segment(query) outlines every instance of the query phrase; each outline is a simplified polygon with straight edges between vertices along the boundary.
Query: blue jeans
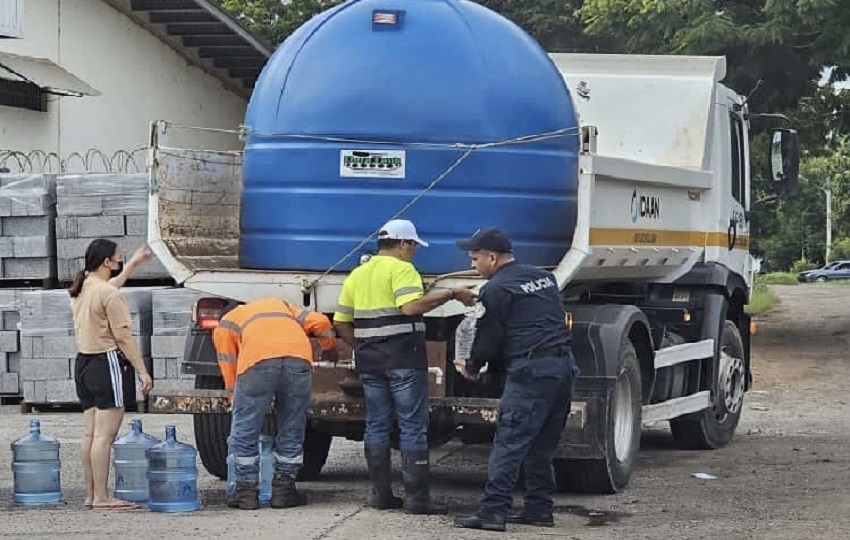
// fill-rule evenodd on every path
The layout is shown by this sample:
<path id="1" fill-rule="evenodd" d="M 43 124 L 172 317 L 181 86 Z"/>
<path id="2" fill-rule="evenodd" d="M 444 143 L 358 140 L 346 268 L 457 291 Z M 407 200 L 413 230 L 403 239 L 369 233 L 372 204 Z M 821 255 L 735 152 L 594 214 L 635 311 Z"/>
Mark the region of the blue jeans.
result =
<path id="1" fill-rule="evenodd" d="M 508 368 L 505 386 L 500 400 L 497 427 L 489 462 L 487 482 L 481 504 L 482 512 L 505 517 L 512 505 L 512 493 L 520 468 L 524 463 L 525 477 L 525 513 L 534 516 L 548 516 L 552 514 L 555 483 L 552 461 L 568 416 L 574 383 L 578 371 L 571 356 L 566 358 L 515 359 Z"/>
<path id="2" fill-rule="evenodd" d="M 427 434 L 429 423 L 428 374 L 426 370 L 414 369 L 389 369 L 380 374 L 361 373 L 360 378 L 363 385 L 366 405 L 366 421 L 364 444 L 368 447 L 389 447 L 394 413 L 397 413 L 400 436 L 400 450 L 405 451 L 428 450 Z"/>
<path id="3" fill-rule="evenodd" d="M 296 477 L 303 463 L 303 442 L 308 408 L 310 403 L 312 379 L 311 366 L 307 361 L 295 358 L 275 358 L 259 362 L 237 378 L 235 386 L 229 447 L 229 452 L 235 456 L 236 482 L 254 484 L 258 481 L 259 467 L 258 443 L 265 417 L 274 397 L 277 411 L 277 433 L 273 449 L 276 473 Z"/>

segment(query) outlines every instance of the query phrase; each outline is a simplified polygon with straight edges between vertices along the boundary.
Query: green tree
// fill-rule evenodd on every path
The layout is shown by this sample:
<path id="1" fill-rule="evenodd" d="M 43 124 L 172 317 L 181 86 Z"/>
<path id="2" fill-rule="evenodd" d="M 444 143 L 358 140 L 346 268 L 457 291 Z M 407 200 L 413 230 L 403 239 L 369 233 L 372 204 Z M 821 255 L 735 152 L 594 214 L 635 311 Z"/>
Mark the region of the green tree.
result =
<path id="1" fill-rule="evenodd" d="M 290 0 L 286 2 L 279 0 L 221 0 L 222 7 L 234 15 L 237 19 L 266 40 L 275 46 L 279 45 L 287 36 L 313 16 L 342 2 L 342 0 Z"/>

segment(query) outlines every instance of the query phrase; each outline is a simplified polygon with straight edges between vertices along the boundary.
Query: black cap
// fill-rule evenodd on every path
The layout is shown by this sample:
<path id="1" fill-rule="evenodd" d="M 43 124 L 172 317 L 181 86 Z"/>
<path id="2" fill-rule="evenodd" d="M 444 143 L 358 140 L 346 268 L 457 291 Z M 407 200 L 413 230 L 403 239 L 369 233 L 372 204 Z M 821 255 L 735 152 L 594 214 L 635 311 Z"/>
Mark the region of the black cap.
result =
<path id="1" fill-rule="evenodd" d="M 456 243 L 459 248 L 466 251 L 474 251 L 485 250 L 497 253 L 511 253 L 513 250 L 511 241 L 504 232 L 499 229 L 494 227 L 494 228 L 479 229 L 471 238 L 456 241 Z"/>

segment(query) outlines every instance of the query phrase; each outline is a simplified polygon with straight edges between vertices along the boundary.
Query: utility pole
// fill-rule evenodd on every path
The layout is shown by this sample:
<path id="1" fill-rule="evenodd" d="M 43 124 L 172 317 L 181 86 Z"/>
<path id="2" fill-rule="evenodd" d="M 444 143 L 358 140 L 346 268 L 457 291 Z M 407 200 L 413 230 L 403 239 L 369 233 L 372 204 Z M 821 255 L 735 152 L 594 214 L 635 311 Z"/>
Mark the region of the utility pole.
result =
<path id="1" fill-rule="evenodd" d="M 826 237 L 825 260 L 825 264 L 830 263 L 832 236 L 832 205 L 831 184 L 828 180 L 826 189 L 824 190 L 826 195 Z"/>

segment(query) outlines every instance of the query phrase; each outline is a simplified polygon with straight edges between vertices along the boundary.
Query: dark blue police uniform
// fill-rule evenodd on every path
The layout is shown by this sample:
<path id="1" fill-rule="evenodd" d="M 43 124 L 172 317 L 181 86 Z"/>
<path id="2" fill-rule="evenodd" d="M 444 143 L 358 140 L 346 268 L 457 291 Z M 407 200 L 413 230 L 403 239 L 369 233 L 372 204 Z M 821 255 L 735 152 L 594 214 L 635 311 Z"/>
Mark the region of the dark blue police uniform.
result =
<path id="1" fill-rule="evenodd" d="M 513 261 L 501 266 L 482 288 L 475 337 L 466 368 L 470 374 L 477 374 L 484 364 L 502 364 L 506 373 L 506 383 L 500 400 L 497 427 L 489 462 L 488 477 L 478 517 L 503 526 L 512 504 L 512 493 L 520 468 L 524 463 L 526 492 L 523 515 L 531 521 L 542 522 L 552 521 L 555 482 L 552 461 L 569 412 L 572 392 L 578 370 L 570 349 L 571 336 L 566 324 L 562 299 L 555 277 L 551 272 Z M 510 241 L 498 230 L 488 230 L 460 246 L 503 252 L 511 252 Z"/>

